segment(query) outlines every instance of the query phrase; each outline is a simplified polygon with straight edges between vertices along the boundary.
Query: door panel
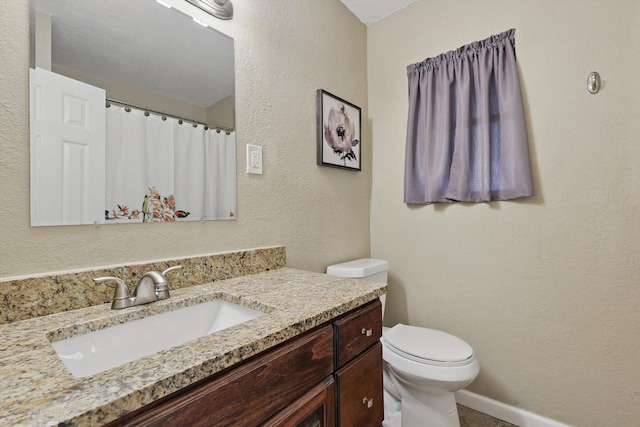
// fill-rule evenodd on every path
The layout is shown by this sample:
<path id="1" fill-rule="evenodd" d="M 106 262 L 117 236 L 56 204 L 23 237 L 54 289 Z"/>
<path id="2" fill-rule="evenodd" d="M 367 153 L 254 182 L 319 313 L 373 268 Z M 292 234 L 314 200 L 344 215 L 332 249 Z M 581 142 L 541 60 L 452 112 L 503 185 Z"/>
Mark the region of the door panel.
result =
<path id="1" fill-rule="evenodd" d="M 31 225 L 91 224 L 104 221 L 105 190 L 105 90 L 38 68 L 30 70 L 31 122 Z"/>

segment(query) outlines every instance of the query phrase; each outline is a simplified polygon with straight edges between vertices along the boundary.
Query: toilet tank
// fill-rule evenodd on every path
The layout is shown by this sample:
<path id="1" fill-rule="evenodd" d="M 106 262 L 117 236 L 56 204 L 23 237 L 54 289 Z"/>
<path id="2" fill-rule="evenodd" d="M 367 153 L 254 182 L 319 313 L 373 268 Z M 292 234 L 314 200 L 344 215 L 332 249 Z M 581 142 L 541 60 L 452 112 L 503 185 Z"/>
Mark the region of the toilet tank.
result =
<path id="1" fill-rule="evenodd" d="M 331 265 L 327 267 L 327 274 L 330 275 L 348 278 L 358 278 L 380 283 L 387 283 L 389 263 L 385 260 L 367 258 L 350 261 L 339 264 Z M 384 318 L 386 299 L 386 295 L 381 295 L 380 299 L 382 306 L 382 317 Z"/>

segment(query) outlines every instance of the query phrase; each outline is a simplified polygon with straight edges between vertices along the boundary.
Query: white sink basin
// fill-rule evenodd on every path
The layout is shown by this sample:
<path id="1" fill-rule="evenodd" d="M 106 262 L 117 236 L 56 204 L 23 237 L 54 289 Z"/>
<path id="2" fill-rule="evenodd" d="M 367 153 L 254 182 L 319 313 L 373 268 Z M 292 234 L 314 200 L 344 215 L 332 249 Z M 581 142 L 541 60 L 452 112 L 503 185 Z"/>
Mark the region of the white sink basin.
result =
<path id="1" fill-rule="evenodd" d="M 187 342 L 262 316 L 265 313 L 222 300 L 213 300 L 155 315 L 51 343 L 59 357 L 75 377 L 86 377 Z"/>

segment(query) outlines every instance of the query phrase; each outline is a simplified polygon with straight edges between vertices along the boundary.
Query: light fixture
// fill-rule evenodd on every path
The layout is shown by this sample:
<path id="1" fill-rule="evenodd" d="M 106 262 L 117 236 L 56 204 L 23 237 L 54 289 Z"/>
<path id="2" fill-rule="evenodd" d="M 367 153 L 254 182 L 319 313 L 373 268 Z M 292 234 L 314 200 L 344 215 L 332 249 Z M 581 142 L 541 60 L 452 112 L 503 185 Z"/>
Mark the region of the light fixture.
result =
<path id="1" fill-rule="evenodd" d="M 232 19 L 233 15 L 233 7 L 230 0 L 185 0 L 190 3 L 213 16 L 225 20 Z"/>

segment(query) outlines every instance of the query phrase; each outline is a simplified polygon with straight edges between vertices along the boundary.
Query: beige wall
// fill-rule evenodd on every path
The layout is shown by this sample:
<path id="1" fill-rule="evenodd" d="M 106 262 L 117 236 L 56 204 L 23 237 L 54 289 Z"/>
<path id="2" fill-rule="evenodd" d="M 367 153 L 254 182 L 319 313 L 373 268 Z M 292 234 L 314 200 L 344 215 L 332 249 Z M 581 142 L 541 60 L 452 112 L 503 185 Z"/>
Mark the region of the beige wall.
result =
<path id="1" fill-rule="evenodd" d="M 230 129 L 235 129 L 235 115 L 234 96 L 229 96 L 214 104 L 206 109 L 207 115 L 207 123 L 217 126 L 221 126 Z"/>
<path id="2" fill-rule="evenodd" d="M 368 127 L 363 131 L 363 172 L 357 173 L 316 166 L 316 89 L 323 88 L 363 107 L 363 119 L 367 124 L 366 47 L 366 28 L 338 1 L 234 0 L 235 18 L 229 21 L 206 18 L 217 29 L 235 38 L 236 64 L 236 108 L 238 151 L 238 220 L 201 223 L 105 225 L 99 228 L 80 226 L 31 228 L 29 224 L 28 7 L 26 0 L 2 0 L 0 4 L 0 202 L 3 211 L 0 226 L 0 278 L 32 274 L 272 245 L 286 245 L 289 266 L 321 272 L 329 263 L 370 254 L 369 207 L 371 183 L 371 147 Z M 245 175 L 245 147 L 247 143 L 263 145 L 264 175 Z"/>
<path id="3" fill-rule="evenodd" d="M 640 1 L 531 0 L 483 1 L 422 0 L 368 28 L 369 113 L 372 124 L 374 156 L 371 224 L 372 256 L 389 259 L 391 270 L 386 323 L 403 322 L 446 330 L 465 339 L 475 348 L 482 371 L 469 390 L 572 425 L 593 427 L 638 425 L 640 414 L 640 332 L 640 92 Z M 403 170 L 407 107 L 406 66 L 515 26 L 517 55 L 525 100 L 537 197 L 515 202 L 414 207 L 403 204 Z M 587 74 L 598 70 L 604 82 L 601 92 L 593 96 L 586 91 Z"/>

